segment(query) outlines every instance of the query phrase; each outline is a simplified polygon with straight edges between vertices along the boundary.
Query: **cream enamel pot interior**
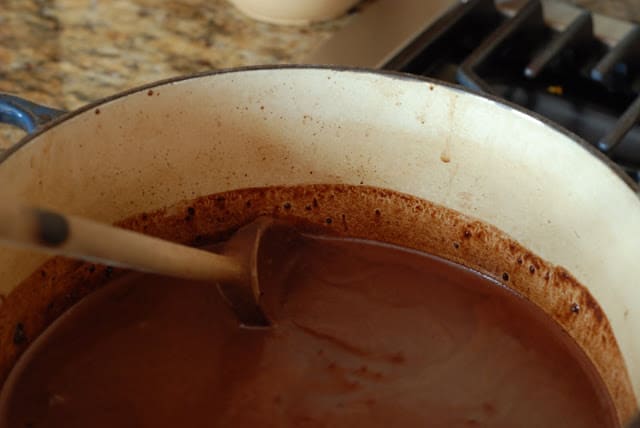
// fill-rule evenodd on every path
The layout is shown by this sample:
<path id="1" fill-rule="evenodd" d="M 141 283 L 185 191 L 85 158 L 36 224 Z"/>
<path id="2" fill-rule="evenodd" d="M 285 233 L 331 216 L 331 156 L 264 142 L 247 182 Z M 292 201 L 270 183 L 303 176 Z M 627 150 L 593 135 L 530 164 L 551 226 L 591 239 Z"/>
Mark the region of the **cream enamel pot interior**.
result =
<path id="1" fill-rule="evenodd" d="M 234 70 L 160 83 L 97 103 L 56 121 L 34 136 L 27 138 L 0 162 L 0 180 L 5 191 L 12 191 L 22 198 L 69 212 L 110 222 L 198 196 L 247 187 L 317 183 L 364 184 L 399 191 L 440 204 L 497 227 L 541 258 L 565 268 L 592 293 L 609 320 L 624 360 L 635 396 L 640 398 L 640 264 L 640 200 L 635 190 L 609 166 L 571 136 L 516 108 L 451 86 L 401 75 L 362 71 L 296 67 L 292 68 Z M 0 292 L 7 295 L 45 260 L 37 255 L 1 248 L 0 253 Z M 625 401 L 612 391 L 621 418 L 626 420 L 637 407 L 632 391 Z M 607 358 L 599 360 L 598 369 L 607 381 Z"/>

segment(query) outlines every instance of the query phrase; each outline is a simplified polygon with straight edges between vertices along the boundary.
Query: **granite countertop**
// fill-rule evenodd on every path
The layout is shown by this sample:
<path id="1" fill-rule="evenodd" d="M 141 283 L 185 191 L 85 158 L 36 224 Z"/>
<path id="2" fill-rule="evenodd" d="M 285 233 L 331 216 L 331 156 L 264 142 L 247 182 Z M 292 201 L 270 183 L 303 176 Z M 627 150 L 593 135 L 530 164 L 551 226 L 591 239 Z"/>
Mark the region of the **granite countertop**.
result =
<path id="1" fill-rule="evenodd" d="M 151 0 L 0 0 L 3 12 L 0 16 L 0 91 L 13 93 L 34 101 L 65 110 L 74 109 L 87 103 L 138 85 L 175 76 L 221 68 L 257 64 L 296 63 L 349 21 L 350 15 L 332 22 L 301 27 L 280 26 L 256 22 L 244 16 L 225 0 L 168 0 L 160 2 Z M 593 11 L 620 18 L 640 20 L 640 3 L 635 0 L 573 0 Z M 15 142 L 22 136 L 22 132 L 3 125 L 0 129 L 0 148 Z"/>

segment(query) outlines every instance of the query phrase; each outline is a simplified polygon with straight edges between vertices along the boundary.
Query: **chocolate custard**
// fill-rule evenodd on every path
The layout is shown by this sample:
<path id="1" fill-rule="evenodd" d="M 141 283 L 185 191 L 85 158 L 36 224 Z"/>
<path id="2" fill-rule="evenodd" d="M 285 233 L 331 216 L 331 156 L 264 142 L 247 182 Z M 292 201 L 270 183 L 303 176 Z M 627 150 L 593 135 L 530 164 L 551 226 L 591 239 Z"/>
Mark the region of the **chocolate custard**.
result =
<path id="1" fill-rule="evenodd" d="M 372 242 L 332 238 L 312 238 L 288 254 L 276 254 L 274 279 L 265 290 L 264 302 L 274 325 L 268 329 L 251 330 L 240 328 L 213 285 L 140 274 L 126 274 L 80 301 L 49 327 L 25 352 L 3 387 L 0 406 L 0 427 L 176 427 L 180 426 L 287 427 L 601 427 L 617 426 L 615 413 L 601 380 L 576 344 L 536 306 L 496 282 L 473 271 L 432 256 Z"/>

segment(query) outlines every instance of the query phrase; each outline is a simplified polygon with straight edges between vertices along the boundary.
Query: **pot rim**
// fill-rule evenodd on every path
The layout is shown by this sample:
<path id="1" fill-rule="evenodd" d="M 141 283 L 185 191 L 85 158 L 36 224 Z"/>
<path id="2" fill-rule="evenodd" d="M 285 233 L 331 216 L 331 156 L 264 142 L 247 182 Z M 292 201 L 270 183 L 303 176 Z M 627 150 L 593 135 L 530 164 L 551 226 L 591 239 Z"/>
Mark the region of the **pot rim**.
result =
<path id="1" fill-rule="evenodd" d="M 279 64 L 275 65 L 257 65 L 226 68 L 195 73 L 162 79 L 127 89 L 89 103 L 55 118 L 34 132 L 25 136 L 5 151 L 0 153 L 0 166 L 18 150 L 36 138 L 49 130 L 74 117 L 106 103 L 167 84 L 217 75 L 230 73 L 275 70 L 322 70 L 355 73 L 379 75 L 403 81 L 419 81 L 445 87 L 463 94 L 476 96 L 532 117 L 546 126 L 568 137 L 611 169 L 636 195 L 640 200 L 640 185 L 634 181 L 614 162 L 608 157 L 581 137 L 547 118 L 537 113 L 492 94 L 477 92 L 463 86 L 424 76 L 389 70 L 380 70 L 358 67 L 324 65 L 290 64 Z"/>

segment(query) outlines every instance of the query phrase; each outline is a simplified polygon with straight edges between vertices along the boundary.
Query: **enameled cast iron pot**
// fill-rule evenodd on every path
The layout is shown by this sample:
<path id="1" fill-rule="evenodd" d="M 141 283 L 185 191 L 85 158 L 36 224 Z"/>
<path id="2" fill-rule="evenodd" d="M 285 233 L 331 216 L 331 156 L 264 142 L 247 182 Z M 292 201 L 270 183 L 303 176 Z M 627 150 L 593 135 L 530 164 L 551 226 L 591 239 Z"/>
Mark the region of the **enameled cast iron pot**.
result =
<path id="1" fill-rule="evenodd" d="M 434 251 L 499 277 L 538 304 L 560 323 L 592 359 L 605 382 L 623 422 L 632 417 L 640 394 L 640 201 L 636 187 L 624 179 L 620 172 L 575 136 L 513 106 L 445 84 L 399 74 L 325 68 L 287 67 L 231 70 L 161 82 L 115 96 L 53 119 L 0 156 L 1 189 L 33 202 L 109 222 L 172 205 L 197 196 L 248 187 L 326 183 L 375 186 L 415 196 L 461 213 L 461 220 L 448 224 L 438 216 L 412 213 L 413 232 L 404 232 L 412 246 Z M 40 255 L 0 247 L 0 293 L 8 296 L 0 311 L 0 381 L 5 378 L 15 359 L 42 328 L 27 303 L 12 298 L 12 291 L 46 260 Z M 40 119 L 58 112 L 43 110 L 29 113 L 19 101 L 3 98 L 0 117 L 34 130 Z M 503 240 L 485 239 L 480 224 L 487 224 L 504 233 Z M 448 228 L 437 240 L 421 240 L 421 234 L 430 235 L 434 228 Z M 478 237 L 474 252 L 461 245 L 464 238 Z M 375 236 L 373 223 L 355 234 Z M 401 226 L 402 221 L 386 224 L 386 231 Z"/>

